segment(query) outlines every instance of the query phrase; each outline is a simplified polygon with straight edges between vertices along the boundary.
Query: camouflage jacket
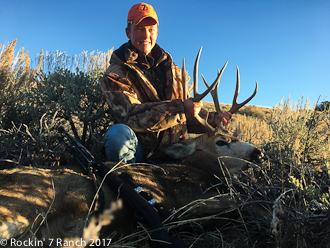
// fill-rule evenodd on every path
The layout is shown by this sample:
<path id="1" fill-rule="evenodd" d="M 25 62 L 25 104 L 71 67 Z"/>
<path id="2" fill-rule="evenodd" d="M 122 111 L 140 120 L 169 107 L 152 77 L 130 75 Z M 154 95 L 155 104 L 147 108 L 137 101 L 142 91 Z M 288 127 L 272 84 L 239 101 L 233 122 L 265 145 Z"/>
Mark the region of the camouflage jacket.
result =
<path id="1" fill-rule="evenodd" d="M 100 82 L 101 89 L 114 116 L 118 123 L 126 124 L 134 130 L 139 140 L 145 148 L 148 156 L 151 156 L 155 151 L 159 151 L 159 147 L 168 144 L 174 143 L 187 138 L 188 129 L 183 104 L 183 90 L 180 69 L 174 64 L 170 54 L 166 52 L 156 44 L 152 52 L 152 57 L 137 53 L 129 41 L 114 52 L 111 58 L 110 65 Z M 201 110 L 200 115 L 205 118 L 208 114 L 206 110 Z M 195 120 L 188 120 L 189 126 L 194 126 Z M 209 115 L 209 119 L 214 118 Z"/>

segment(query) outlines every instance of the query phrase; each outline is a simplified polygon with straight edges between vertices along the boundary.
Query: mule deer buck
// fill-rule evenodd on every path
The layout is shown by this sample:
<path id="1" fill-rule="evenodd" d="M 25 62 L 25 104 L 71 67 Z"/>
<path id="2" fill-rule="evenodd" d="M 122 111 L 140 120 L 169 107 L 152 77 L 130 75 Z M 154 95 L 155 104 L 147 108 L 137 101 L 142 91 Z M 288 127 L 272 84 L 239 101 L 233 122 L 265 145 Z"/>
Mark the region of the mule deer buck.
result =
<path id="1" fill-rule="evenodd" d="M 228 135 L 222 134 L 215 134 L 216 129 L 207 124 L 204 119 L 198 119 L 208 133 L 195 138 L 173 144 L 163 149 L 165 153 L 174 158 L 183 161 L 179 164 L 165 164 L 141 166 L 121 165 L 117 172 L 126 172 L 132 176 L 133 180 L 145 190 L 153 195 L 154 199 L 166 209 L 176 215 L 179 219 L 183 219 L 210 216 L 235 207 L 241 200 L 229 194 L 219 194 L 220 180 L 224 173 L 221 169 L 223 164 L 232 173 L 238 172 L 253 161 L 257 161 L 262 155 L 261 151 L 255 147 Z M 78 166 L 70 166 L 64 169 L 44 168 L 17 168 L 0 171 L 0 239 L 36 237 L 40 240 L 47 240 L 51 238 L 80 237 L 92 202 L 95 195 L 95 187 L 90 177 L 82 174 Z M 131 231 L 131 225 L 135 226 L 132 212 L 124 205 L 123 209 L 117 211 L 110 229 L 118 232 L 117 237 Z M 216 92 L 221 75 L 226 66 L 222 68 L 213 84 L 201 96 L 197 92 L 197 82 L 199 51 L 194 68 L 194 101 L 199 101 L 210 91 L 214 99 L 216 110 L 220 112 L 218 100 Z M 230 112 L 234 113 L 254 97 L 257 90 L 257 85 L 253 94 L 241 104 L 237 104 L 237 100 L 240 82 L 238 68 L 235 94 Z M 105 195 L 107 204 L 119 197 L 118 193 L 104 186 Z M 185 80 L 185 67 L 183 66 L 182 72 L 185 89 L 187 84 Z M 113 162 L 108 164 L 109 168 L 114 166 Z"/>

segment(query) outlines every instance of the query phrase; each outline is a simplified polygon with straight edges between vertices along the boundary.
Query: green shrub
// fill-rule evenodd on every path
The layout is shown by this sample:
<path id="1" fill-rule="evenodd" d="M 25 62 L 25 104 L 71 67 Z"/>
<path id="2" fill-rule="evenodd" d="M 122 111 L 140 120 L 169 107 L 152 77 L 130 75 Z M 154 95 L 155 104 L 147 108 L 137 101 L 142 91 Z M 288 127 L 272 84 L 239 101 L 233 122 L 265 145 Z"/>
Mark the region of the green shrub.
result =
<path id="1" fill-rule="evenodd" d="M 24 120 L 31 124 L 35 119 L 39 120 L 41 116 L 45 113 L 53 115 L 57 112 L 57 116 L 68 122 L 75 137 L 84 144 L 89 143 L 92 136 L 87 133 L 100 134 L 109 121 L 105 111 L 105 100 L 102 94 L 99 86 L 97 80 L 82 72 L 73 73 L 68 70 L 61 69 L 47 75 L 41 72 L 38 76 L 35 85 L 27 90 L 22 92 L 21 96 L 22 102 L 20 108 L 20 112 L 25 113 Z"/>
<path id="2" fill-rule="evenodd" d="M 317 114 L 315 110 L 311 109 L 308 100 L 304 103 L 303 98 L 293 104 L 290 98 L 285 102 L 281 101 L 279 105 L 274 108 L 269 123 L 274 132 L 273 140 L 274 144 L 273 149 L 281 158 L 292 159 L 299 164 L 313 161 L 319 163 L 323 164 L 327 161 L 329 161 L 329 130 L 325 124 L 330 120 Z"/>
<path id="3" fill-rule="evenodd" d="M 326 101 L 322 102 L 323 103 L 317 105 L 316 108 L 317 111 L 326 111 L 330 109 L 330 103 L 329 101 Z"/>
<path id="4" fill-rule="evenodd" d="M 8 45 L 3 47 L 0 56 L 0 109 L 1 111 L 0 124 L 3 129 L 9 129 L 14 124 L 18 125 L 23 124 L 27 125 L 31 132 L 39 130 L 42 116 L 56 116 L 57 120 L 54 122 L 58 125 L 67 125 L 79 141 L 88 146 L 95 141 L 101 138 L 103 133 L 107 128 L 111 119 L 107 112 L 107 106 L 98 84 L 98 80 L 104 73 L 108 65 L 112 53 L 112 49 L 105 53 L 99 52 L 84 52 L 77 56 L 73 57 L 69 56 L 64 52 L 47 53 L 44 55 L 42 49 L 38 58 L 36 67 L 30 66 L 30 59 L 27 51 L 25 54 L 22 48 L 15 58 L 14 54 L 16 39 Z"/>

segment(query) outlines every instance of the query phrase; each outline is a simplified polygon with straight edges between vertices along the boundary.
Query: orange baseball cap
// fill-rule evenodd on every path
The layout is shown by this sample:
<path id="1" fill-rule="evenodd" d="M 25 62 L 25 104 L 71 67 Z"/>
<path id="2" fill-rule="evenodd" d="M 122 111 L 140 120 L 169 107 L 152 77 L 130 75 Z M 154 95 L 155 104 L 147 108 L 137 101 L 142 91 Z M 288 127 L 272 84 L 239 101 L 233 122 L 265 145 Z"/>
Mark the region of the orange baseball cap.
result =
<path id="1" fill-rule="evenodd" d="M 133 5 L 128 13 L 127 23 L 128 23 L 136 25 L 144 19 L 149 17 L 155 20 L 157 24 L 159 24 L 157 15 L 154 9 L 151 5 L 144 3 L 141 3 Z"/>

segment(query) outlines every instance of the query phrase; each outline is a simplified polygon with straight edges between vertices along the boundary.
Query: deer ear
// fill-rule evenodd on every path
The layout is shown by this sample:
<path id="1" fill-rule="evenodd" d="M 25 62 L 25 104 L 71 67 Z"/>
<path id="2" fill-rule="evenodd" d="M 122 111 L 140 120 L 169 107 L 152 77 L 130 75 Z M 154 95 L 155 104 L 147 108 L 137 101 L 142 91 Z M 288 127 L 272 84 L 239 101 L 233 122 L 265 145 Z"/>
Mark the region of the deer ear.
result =
<path id="1" fill-rule="evenodd" d="M 167 146 L 162 149 L 163 152 L 167 155 L 175 159 L 182 159 L 189 156 L 195 152 L 196 150 L 196 144 L 193 142 L 189 144 L 187 143 L 175 143 Z"/>

